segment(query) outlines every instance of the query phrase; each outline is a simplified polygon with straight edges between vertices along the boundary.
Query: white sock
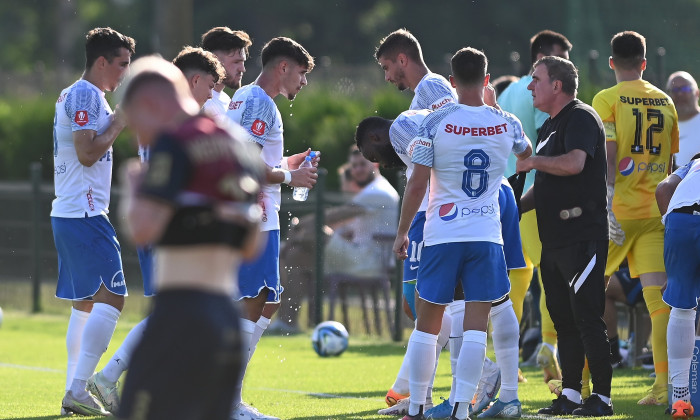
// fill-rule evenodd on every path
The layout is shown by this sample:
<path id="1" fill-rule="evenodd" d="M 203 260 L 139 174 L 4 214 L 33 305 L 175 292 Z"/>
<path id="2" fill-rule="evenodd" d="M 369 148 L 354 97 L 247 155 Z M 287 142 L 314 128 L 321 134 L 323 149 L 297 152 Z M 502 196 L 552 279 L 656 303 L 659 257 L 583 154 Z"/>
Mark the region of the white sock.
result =
<path id="1" fill-rule="evenodd" d="M 441 352 L 449 342 L 450 336 L 452 317 L 446 310 L 443 316 L 440 333 L 439 331 L 437 342 L 436 349 L 436 354 L 434 372 L 429 384 L 429 388 L 426 401 L 427 404 L 432 404 L 432 390 L 436 373 L 438 368 L 439 358 Z"/>
<path id="2" fill-rule="evenodd" d="M 691 361 L 695 344 L 695 320 L 696 312 L 692 309 L 681 309 L 672 307 L 667 328 L 667 347 L 669 375 L 669 381 L 673 386 L 674 389 L 689 388 L 689 378 Z M 684 399 L 679 395 L 674 395 L 672 403 L 680 399 Z"/>
<path id="3" fill-rule="evenodd" d="M 438 336 L 417 330 L 414 330 L 409 339 L 407 354 L 410 360 L 411 365 L 410 374 L 410 389 L 411 399 L 409 409 L 409 415 L 414 415 L 418 414 L 420 406 L 426 403 L 425 399 L 429 385 L 431 377 L 434 371 L 435 348 L 437 344 Z"/>
<path id="4" fill-rule="evenodd" d="M 464 317 L 464 301 L 455 301 L 450 304 L 449 308 L 451 315 L 451 329 L 449 343 L 450 357 L 452 377 L 452 382 L 449 400 L 451 405 L 455 406 L 456 376 L 457 366 L 459 355 L 462 345 L 464 329 L 463 327 Z"/>
<path id="5" fill-rule="evenodd" d="M 116 383 L 124 371 L 128 369 L 131 357 L 136 347 L 142 339 L 145 330 L 148 316 L 132 328 L 118 349 L 111 358 L 101 372 L 106 380 L 113 383 Z"/>
<path id="6" fill-rule="evenodd" d="M 249 353 L 252 339 L 256 326 L 256 324 L 249 320 L 242 318 L 240 319 L 242 347 L 244 354 Z M 234 393 L 234 397 L 232 406 L 234 409 L 242 402 L 242 386 L 244 377 L 250 358 L 243 358 L 240 375 L 237 381 Z"/>
<path id="7" fill-rule="evenodd" d="M 392 390 L 397 393 L 404 395 L 409 395 L 409 388 L 410 362 L 408 355 L 408 349 L 405 355 L 394 383 L 392 386 Z"/>
<path id="8" fill-rule="evenodd" d="M 561 394 L 567 397 L 568 400 L 577 404 L 581 404 L 582 400 L 581 393 L 572 389 L 568 388 L 564 388 Z"/>
<path id="9" fill-rule="evenodd" d="M 596 395 L 600 398 L 602 402 L 608 405 L 610 405 L 611 398 L 597 393 L 593 393 L 592 395 Z"/>
<path id="10" fill-rule="evenodd" d="M 65 390 L 68 391 L 72 383 L 80 352 L 81 339 L 85 325 L 90 313 L 71 308 L 71 314 L 66 334 L 66 345 L 68 357 L 66 383 Z"/>
<path id="11" fill-rule="evenodd" d="M 261 316 L 255 325 L 255 330 L 251 338 L 250 350 L 249 354 L 249 358 L 251 358 L 255 352 L 258 343 L 260 339 L 264 332 L 270 324 L 271 320 L 263 316 Z"/>
<path id="12" fill-rule="evenodd" d="M 103 303 L 95 303 L 85 325 L 81 342 L 81 347 L 80 354 L 76 368 L 73 381 L 70 388 L 76 398 L 84 398 L 87 394 L 85 388 L 85 384 L 88 378 L 93 374 L 102 355 L 108 347 L 120 315 L 120 311 L 111 305 Z"/>
<path id="13" fill-rule="evenodd" d="M 482 372 L 484 360 L 486 354 L 487 332 L 473 330 L 469 330 L 464 332 L 462 348 L 460 352 L 457 368 L 457 380 L 455 396 L 455 402 L 469 404 L 473 398 Z"/>
<path id="14" fill-rule="evenodd" d="M 504 402 L 508 402 L 518 399 L 518 370 L 519 348 L 519 325 L 513 308 L 512 301 L 509 300 L 501 304 L 492 308 L 490 313 L 493 330 L 492 335 L 492 339 L 496 357 L 496 361 L 501 371 L 501 385 L 499 399 Z"/>

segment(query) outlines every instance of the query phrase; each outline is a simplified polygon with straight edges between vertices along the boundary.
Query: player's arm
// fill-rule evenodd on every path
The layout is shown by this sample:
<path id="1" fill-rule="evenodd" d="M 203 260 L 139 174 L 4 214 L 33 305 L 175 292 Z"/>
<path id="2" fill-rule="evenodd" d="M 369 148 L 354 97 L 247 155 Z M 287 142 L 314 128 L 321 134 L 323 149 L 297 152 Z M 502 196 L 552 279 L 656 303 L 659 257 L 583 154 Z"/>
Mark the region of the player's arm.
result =
<path id="1" fill-rule="evenodd" d="M 425 195 L 430 177 L 431 168 L 420 164 L 415 163 L 414 170 L 411 177 L 408 181 L 405 189 L 396 238 L 393 249 L 399 258 L 403 260 L 408 257 L 407 252 L 409 243 L 408 238 L 408 232 L 411 224 L 420 206 Z"/>
<path id="2" fill-rule="evenodd" d="M 98 135 L 96 131 L 90 129 L 73 131 L 73 139 L 75 148 L 79 162 L 83 165 L 89 167 L 93 165 L 107 152 L 126 125 L 125 116 L 119 107 L 117 107 L 114 114 L 114 119 L 108 128 L 102 134 Z"/>
<path id="3" fill-rule="evenodd" d="M 672 174 L 662 181 L 656 188 L 655 195 L 658 207 L 662 215 L 666 214 L 668 210 L 668 206 L 673 195 L 676 189 L 682 180 L 682 178 L 674 174 Z"/>
<path id="4" fill-rule="evenodd" d="M 557 156 L 533 156 L 523 159 L 516 160 L 516 168 L 517 172 L 528 172 L 533 169 L 554 175 L 561 176 L 569 176 L 576 175 L 582 172 L 588 154 L 584 150 L 578 149 L 574 149 L 564 154 Z"/>
<path id="5" fill-rule="evenodd" d="M 607 165 L 607 185 L 614 188 L 617 169 L 617 143 L 614 141 L 606 141 Z"/>
<path id="6" fill-rule="evenodd" d="M 535 209 L 535 205 L 534 186 L 532 186 L 528 191 L 523 194 L 520 200 L 520 205 L 519 209 L 521 214 L 528 212 Z"/>

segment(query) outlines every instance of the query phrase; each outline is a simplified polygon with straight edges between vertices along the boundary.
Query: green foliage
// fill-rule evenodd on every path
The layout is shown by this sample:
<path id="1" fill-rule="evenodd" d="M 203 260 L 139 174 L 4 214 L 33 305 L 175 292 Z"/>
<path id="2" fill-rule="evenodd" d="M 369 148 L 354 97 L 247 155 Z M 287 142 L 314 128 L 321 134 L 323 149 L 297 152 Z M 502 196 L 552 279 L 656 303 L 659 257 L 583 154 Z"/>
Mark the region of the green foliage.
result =
<path id="1" fill-rule="evenodd" d="M 337 189 L 339 185 L 338 175 L 336 169 L 347 161 L 348 151 L 354 143 L 354 135 L 356 127 L 361 120 L 372 115 L 378 115 L 388 118 L 394 118 L 401 112 L 408 109 L 410 99 L 389 86 L 377 90 L 369 100 L 353 94 L 340 92 L 338 88 L 332 88 L 326 85 L 313 85 L 303 90 L 292 103 L 282 98 L 276 100 L 284 121 L 285 156 L 305 151 L 308 148 L 322 151 L 322 161 L 321 166 L 327 169 L 329 177 L 327 187 L 331 189 Z"/>
<path id="2" fill-rule="evenodd" d="M 25 100 L 0 100 L 0 179 L 29 179 L 29 163 L 34 162 L 41 162 L 43 177 L 47 179 L 52 179 L 53 173 L 53 143 L 52 132 L 54 113 L 54 100 L 48 100 L 42 97 Z"/>

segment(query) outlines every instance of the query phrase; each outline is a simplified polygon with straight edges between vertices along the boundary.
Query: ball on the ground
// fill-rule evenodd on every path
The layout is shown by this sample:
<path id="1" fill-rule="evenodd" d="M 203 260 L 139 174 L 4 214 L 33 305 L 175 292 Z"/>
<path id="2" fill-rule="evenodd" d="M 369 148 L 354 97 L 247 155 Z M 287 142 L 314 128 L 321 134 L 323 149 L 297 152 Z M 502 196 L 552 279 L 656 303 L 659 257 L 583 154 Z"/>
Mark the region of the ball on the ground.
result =
<path id="1" fill-rule="evenodd" d="M 334 356 L 338 356 L 344 352 L 347 348 L 349 335 L 345 327 L 340 322 L 334 321 L 325 321 L 316 326 L 312 334 L 312 344 L 314 349 L 318 355 L 323 357 Z"/>

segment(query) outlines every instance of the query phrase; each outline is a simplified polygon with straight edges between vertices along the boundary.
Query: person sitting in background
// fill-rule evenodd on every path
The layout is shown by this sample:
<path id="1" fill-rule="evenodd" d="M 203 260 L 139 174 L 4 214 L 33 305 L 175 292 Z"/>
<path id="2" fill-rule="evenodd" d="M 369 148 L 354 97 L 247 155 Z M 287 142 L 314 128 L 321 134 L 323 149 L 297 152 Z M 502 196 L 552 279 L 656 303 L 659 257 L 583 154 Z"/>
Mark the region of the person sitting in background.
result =
<path id="1" fill-rule="evenodd" d="M 344 192 L 353 193 L 354 188 L 361 188 L 348 204 L 326 210 L 323 240 L 326 247 L 325 273 L 339 273 L 367 277 L 377 276 L 384 263 L 380 258 L 379 245 L 372 236 L 377 233 L 387 233 L 395 230 L 398 216 L 398 194 L 388 181 L 378 173 L 378 166 L 363 158 L 358 149 L 352 147 L 349 162 L 341 167 L 343 174 L 350 177 L 342 182 Z M 268 327 L 272 331 L 295 333 L 299 331 L 298 316 L 302 301 L 306 295 L 312 300 L 314 295 L 314 272 L 317 241 L 314 234 L 315 218 L 312 213 L 301 218 L 291 229 L 288 240 L 281 251 L 281 279 L 287 293 L 280 309 L 278 318 Z"/>

